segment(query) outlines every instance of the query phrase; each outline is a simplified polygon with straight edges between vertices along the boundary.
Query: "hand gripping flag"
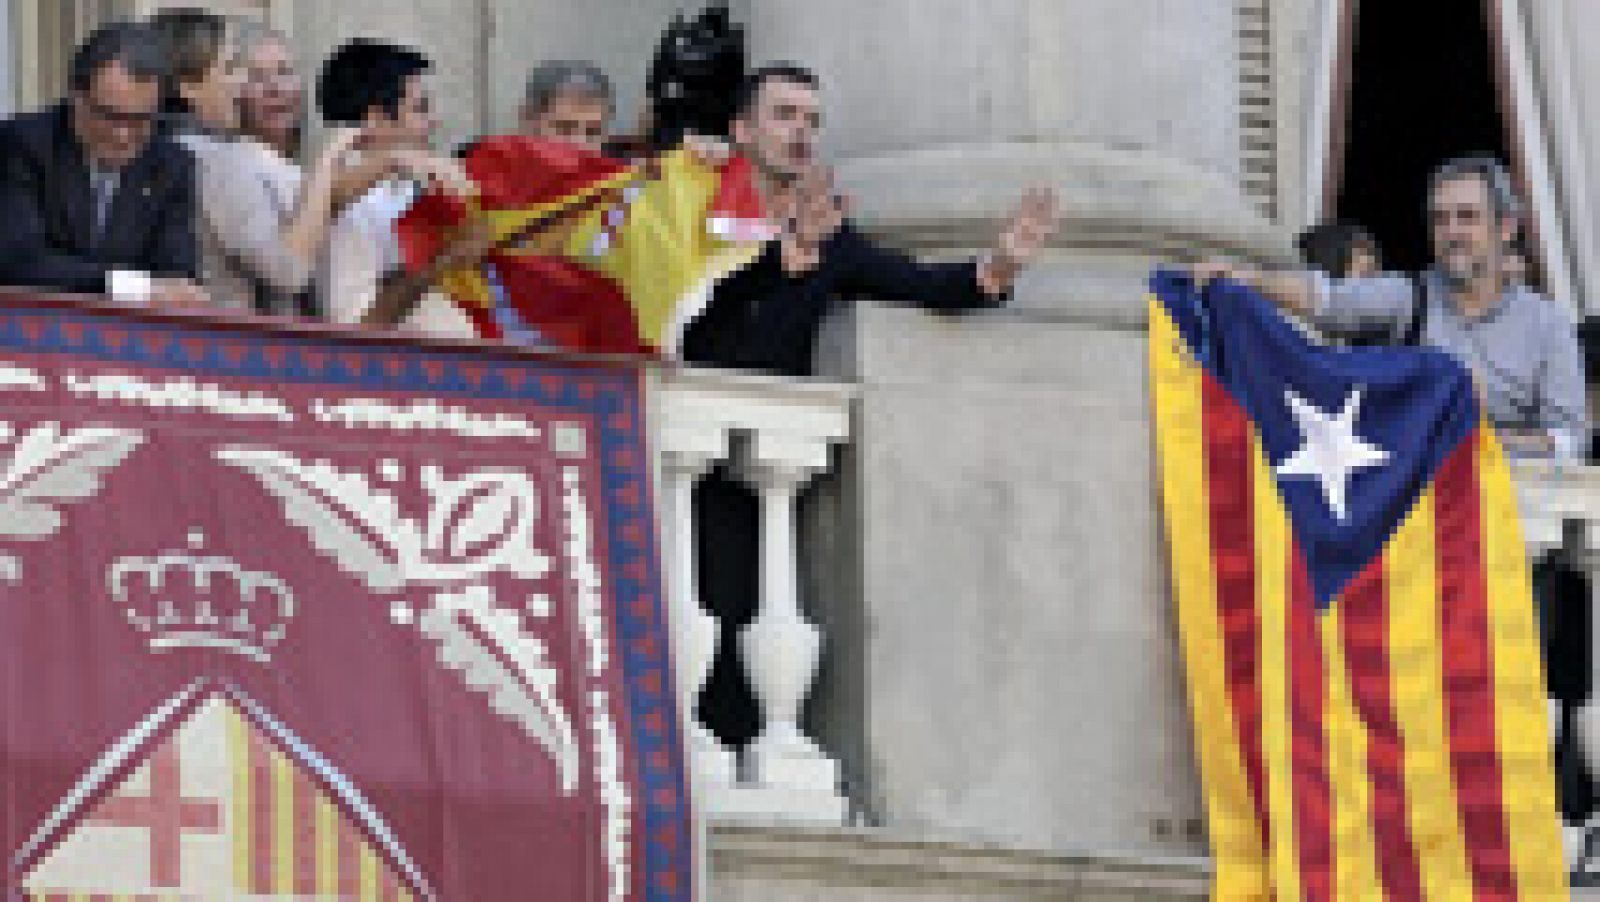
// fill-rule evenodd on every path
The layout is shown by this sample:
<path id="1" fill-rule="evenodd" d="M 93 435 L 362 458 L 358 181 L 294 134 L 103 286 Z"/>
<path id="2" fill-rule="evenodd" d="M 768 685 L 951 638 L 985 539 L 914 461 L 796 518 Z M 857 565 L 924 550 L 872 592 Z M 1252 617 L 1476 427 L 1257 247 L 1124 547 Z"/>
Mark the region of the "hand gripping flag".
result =
<path id="1" fill-rule="evenodd" d="M 471 316 L 483 337 L 497 338 L 536 333 L 548 345 L 577 351 L 674 355 L 684 327 L 699 313 L 717 280 L 751 262 L 772 233 L 763 220 L 749 162 L 737 157 L 715 167 L 682 149 L 629 165 L 567 144 L 512 136 L 479 141 L 463 162 L 479 192 L 468 202 L 433 193 L 421 198 L 397 225 L 408 269 L 422 271 L 454 236 L 469 228 L 485 230 L 496 242 L 483 263 L 445 272 L 440 287 Z"/>
<path id="2" fill-rule="evenodd" d="M 1175 595 L 1216 869 L 1214 897 L 1219 900 L 1550 900 L 1567 898 L 1534 608 L 1510 471 L 1498 442 L 1481 417 L 1468 371 L 1443 353 L 1413 349 L 1340 349 L 1315 345 L 1258 294 L 1226 282 L 1200 293 L 1182 276 L 1162 272 L 1153 279 L 1149 343 L 1156 426 Z"/>

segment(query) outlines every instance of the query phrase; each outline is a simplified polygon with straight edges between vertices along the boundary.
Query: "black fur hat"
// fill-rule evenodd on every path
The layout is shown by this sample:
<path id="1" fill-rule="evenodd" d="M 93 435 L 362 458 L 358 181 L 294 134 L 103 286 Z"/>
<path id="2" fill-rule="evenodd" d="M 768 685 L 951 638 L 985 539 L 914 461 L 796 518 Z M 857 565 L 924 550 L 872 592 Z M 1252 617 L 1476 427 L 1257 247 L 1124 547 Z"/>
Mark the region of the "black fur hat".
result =
<path id="1" fill-rule="evenodd" d="M 653 113 L 650 144 L 660 150 L 678 145 L 687 131 L 709 136 L 725 136 L 734 115 L 735 98 L 746 75 L 747 59 L 744 28 L 732 22 L 726 2 L 715 2 L 691 22 L 678 15 L 660 39 L 647 82 L 647 91 Z"/>

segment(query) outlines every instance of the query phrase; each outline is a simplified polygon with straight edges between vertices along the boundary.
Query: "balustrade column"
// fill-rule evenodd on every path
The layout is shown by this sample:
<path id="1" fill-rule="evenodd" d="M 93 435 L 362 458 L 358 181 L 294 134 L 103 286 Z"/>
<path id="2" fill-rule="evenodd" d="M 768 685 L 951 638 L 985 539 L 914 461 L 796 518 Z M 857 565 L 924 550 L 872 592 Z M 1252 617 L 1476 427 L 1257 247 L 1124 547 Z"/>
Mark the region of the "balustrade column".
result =
<path id="1" fill-rule="evenodd" d="M 1584 568 L 1589 578 L 1591 613 L 1600 599 L 1600 548 L 1595 547 L 1595 538 L 1600 535 L 1600 468 L 1580 465 L 1527 461 L 1514 464 L 1525 538 L 1530 561 L 1537 561 L 1550 552 L 1558 552 Z M 1591 775 L 1600 775 L 1600 702 L 1592 692 L 1573 719 L 1584 762 Z M 1584 856 L 1587 830 L 1595 823 L 1592 818 L 1588 824 L 1563 827 L 1568 864 L 1576 866 Z M 1600 647 L 1600 617 L 1591 616 L 1590 649 Z M 1559 738 L 1558 704 L 1551 702 L 1552 737 Z M 1594 674 L 1592 685 L 1600 688 L 1600 673 Z M 1600 667 L 1600 656 L 1594 656 L 1593 663 Z"/>
<path id="2" fill-rule="evenodd" d="M 652 404 L 662 501 L 663 552 L 675 633 L 678 680 L 703 811 L 715 818 L 754 821 L 786 820 L 838 824 L 846 819 L 847 804 L 839 789 L 839 767 L 800 726 L 801 709 L 815 682 L 823 644 L 819 629 L 804 618 L 800 604 L 795 520 L 797 496 L 813 477 L 829 468 L 831 446 L 848 441 L 854 392 L 848 387 L 696 370 L 664 370 L 652 375 Z M 705 610 L 696 590 L 696 535 L 693 491 L 697 480 L 724 459 L 761 500 L 761 579 L 757 615 L 725 653 L 736 654 L 756 696 L 762 729 L 736 769 L 733 755 L 693 712 L 715 662 L 720 621 Z"/>
<path id="3" fill-rule="evenodd" d="M 847 806 L 839 790 L 839 766 L 800 726 L 801 711 L 817 676 L 823 644 L 821 630 L 805 618 L 800 605 L 795 517 L 798 494 L 814 476 L 828 467 L 828 444 L 826 439 L 796 442 L 768 433 L 756 434 L 741 464 L 741 476 L 757 492 L 761 510 L 761 597 L 757 617 L 740 633 L 740 657 L 761 708 L 762 730 L 746 751 L 747 778 L 756 789 L 784 795 L 787 815 L 836 822 L 844 821 Z"/>
<path id="4" fill-rule="evenodd" d="M 663 431 L 661 461 L 663 482 L 665 567 L 676 648 L 676 680 L 685 726 L 691 766 L 703 795 L 711 795 L 718 789 L 733 786 L 736 778 L 734 755 L 705 725 L 698 712 L 698 700 L 712 670 L 719 632 L 719 620 L 704 609 L 697 588 L 696 525 L 692 491 L 700 478 L 727 452 L 727 433 L 716 427 L 700 429 L 669 428 Z"/>

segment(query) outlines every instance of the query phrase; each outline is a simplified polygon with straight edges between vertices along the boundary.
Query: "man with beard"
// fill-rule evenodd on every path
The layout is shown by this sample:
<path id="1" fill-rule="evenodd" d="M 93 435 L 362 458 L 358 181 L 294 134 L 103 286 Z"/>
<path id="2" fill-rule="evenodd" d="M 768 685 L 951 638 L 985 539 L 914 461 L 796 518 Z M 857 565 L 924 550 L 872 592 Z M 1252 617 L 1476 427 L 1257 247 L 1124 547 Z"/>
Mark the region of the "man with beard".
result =
<path id="1" fill-rule="evenodd" d="M 1495 158 L 1476 156 L 1446 161 L 1432 176 L 1428 211 L 1435 265 L 1417 277 L 1391 274 L 1341 280 L 1314 273 L 1248 271 L 1223 263 L 1205 263 L 1193 271 L 1200 282 L 1223 276 L 1253 286 L 1273 302 L 1335 336 L 1384 332 L 1390 344 L 1421 344 L 1444 350 L 1464 362 L 1473 372 L 1485 412 L 1512 456 L 1578 460 L 1586 454 L 1588 437 L 1587 403 L 1581 357 L 1574 327 L 1566 311 L 1513 277 L 1507 251 L 1519 232 L 1520 203 L 1507 169 Z"/>

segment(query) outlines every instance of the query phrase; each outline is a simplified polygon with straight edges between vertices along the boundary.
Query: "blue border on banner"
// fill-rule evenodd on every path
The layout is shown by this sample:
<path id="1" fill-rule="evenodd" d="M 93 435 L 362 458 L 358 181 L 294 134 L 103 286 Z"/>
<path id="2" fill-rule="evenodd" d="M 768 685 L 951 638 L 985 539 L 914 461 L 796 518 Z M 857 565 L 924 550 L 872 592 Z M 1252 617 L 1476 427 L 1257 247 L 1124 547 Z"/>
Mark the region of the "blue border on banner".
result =
<path id="1" fill-rule="evenodd" d="M 629 715 L 629 746 L 639 789 L 634 805 L 644 813 L 637 841 L 643 843 L 646 899 L 673 902 L 694 899 L 694 842 L 679 717 L 669 661 L 667 629 L 653 512 L 641 369 L 624 362 L 559 362 L 392 343 L 342 342 L 337 337 L 180 322 L 154 322 L 62 306 L 29 305 L 25 298 L 9 297 L 0 309 L 0 350 L 74 355 L 104 361 L 234 377 L 381 390 L 444 393 L 474 398 L 527 401 L 589 417 L 600 436 L 599 461 L 605 505 L 605 577 L 610 586 Z"/>

